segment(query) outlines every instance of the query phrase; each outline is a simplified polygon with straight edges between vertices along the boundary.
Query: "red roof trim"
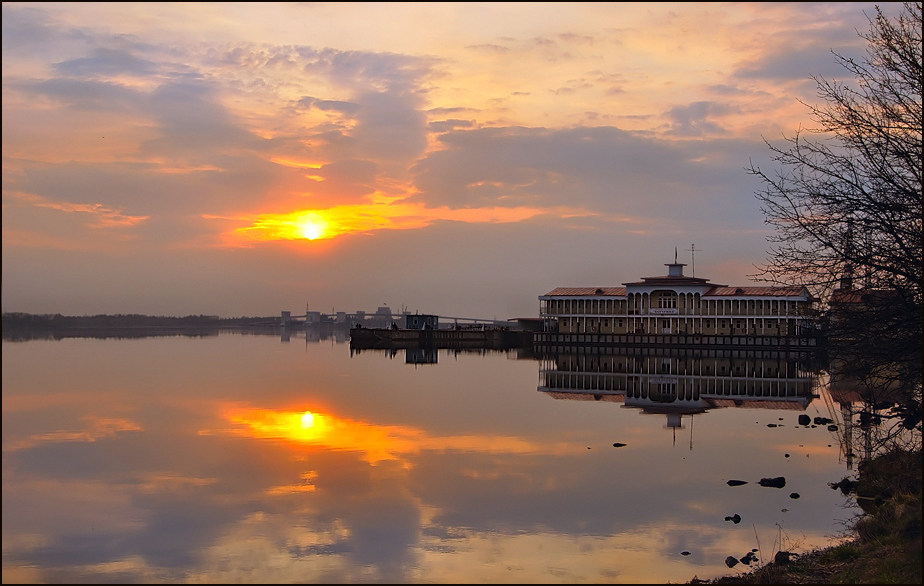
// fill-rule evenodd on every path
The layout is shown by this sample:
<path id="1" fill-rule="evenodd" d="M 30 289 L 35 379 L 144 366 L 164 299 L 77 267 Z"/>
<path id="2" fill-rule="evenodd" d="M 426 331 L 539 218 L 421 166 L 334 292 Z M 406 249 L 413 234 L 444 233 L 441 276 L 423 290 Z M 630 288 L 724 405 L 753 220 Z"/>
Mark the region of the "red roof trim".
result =
<path id="1" fill-rule="evenodd" d="M 626 287 L 559 287 L 546 294 L 546 296 L 626 296 Z"/>

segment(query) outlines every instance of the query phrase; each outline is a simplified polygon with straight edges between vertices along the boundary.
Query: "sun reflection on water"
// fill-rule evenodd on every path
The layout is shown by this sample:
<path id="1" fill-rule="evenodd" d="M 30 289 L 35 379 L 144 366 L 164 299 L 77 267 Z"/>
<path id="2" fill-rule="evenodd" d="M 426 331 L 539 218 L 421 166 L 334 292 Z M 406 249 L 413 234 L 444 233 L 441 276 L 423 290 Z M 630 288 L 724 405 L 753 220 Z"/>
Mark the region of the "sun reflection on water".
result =
<path id="1" fill-rule="evenodd" d="M 418 451 L 419 447 L 415 440 L 422 435 L 418 430 L 397 426 L 381 426 L 341 418 L 328 414 L 309 411 L 275 411 L 267 409 L 252 408 L 230 411 L 226 415 L 231 422 L 246 426 L 245 433 L 261 439 L 279 439 L 322 446 L 333 449 L 363 452 L 365 461 L 374 463 L 384 460 L 399 459 L 399 455 Z"/>
<path id="2" fill-rule="evenodd" d="M 572 453 L 575 447 L 566 442 L 556 442 L 540 445 L 526 439 L 507 436 L 457 435 L 447 436 L 433 436 L 420 429 L 405 426 L 383 425 L 341 418 L 331 414 L 307 410 L 293 411 L 279 411 L 262 408 L 238 408 L 226 409 L 225 417 L 233 423 L 245 426 L 233 432 L 261 439 L 274 439 L 314 445 L 336 450 L 360 451 L 364 460 L 373 464 L 386 460 L 401 460 L 425 450 L 520 454 L 534 453 Z"/>

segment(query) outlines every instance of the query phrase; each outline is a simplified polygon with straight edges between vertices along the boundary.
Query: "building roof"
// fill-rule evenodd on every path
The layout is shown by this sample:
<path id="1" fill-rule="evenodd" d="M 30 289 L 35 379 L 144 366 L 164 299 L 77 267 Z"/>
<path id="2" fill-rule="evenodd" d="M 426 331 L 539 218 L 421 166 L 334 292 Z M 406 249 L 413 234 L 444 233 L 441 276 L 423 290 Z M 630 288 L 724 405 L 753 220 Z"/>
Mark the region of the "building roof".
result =
<path id="1" fill-rule="evenodd" d="M 793 397 L 789 400 L 779 399 L 768 399 L 764 400 L 748 398 L 717 398 L 710 396 L 706 398 L 716 407 L 723 408 L 734 407 L 752 409 L 764 409 L 804 411 L 809 403 L 809 398 L 799 396 Z"/>
<path id="2" fill-rule="evenodd" d="M 659 284 L 676 285 L 713 285 L 704 278 L 689 277 L 681 275 L 667 275 L 665 276 L 642 277 L 642 281 L 636 282 L 622 283 L 625 285 L 655 285 Z"/>
<path id="3" fill-rule="evenodd" d="M 702 295 L 707 296 L 801 296 L 806 294 L 804 287 L 798 286 L 759 286 L 741 287 L 715 286 Z"/>
<path id="4" fill-rule="evenodd" d="M 602 296 L 626 296 L 626 287 L 557 287 L 545 295 L 548 296 L 591 296 L 595 295 Z"/>
<path id="5" fill-rule="evenodd" d="M 709 396 L 703 396 L 705 404 L 694 410 L 698 412 L 710 408 L 737 408 L 782 410 L 805 411 L 810 398 L 801 396 L 793 397 L 788 400 L 783 398 L 771 399 L 756 399 L 748 397 L 720 398 Z M 625 392 L 599 392 L 595 393 L 591 390 L 561 391 L 544 390 L 543 392 L 554 399 L 565 400 L 601 401 L 625 403 L 626 399 Z M 652 405 L 633 405 L 633 407 L 642 407 L 650 412 L 666 413 L 685 410 L 695 406 L 684 404 L 654 404 Z"/>
<path id="6" fill-rule="evenodd" d="M 576 391 L 560 391 L 544 390 L 543 392 L 554 399 L 565 400 L 602 401 L 624 403 L 626 398 L 625 392 L 614 393 L 612 392 L 603 392 L 595 393 L 586 390 Z"/>
<path id="7" fill-rule="evenodd" d="M 778 296 L 796 297 L 806 294 L 804 287 L 770 287 L 766 286 L 732 287 L 721 285 L 714 285 L 703 293 L 703 296 L 750 296 L 754 297 L 767 296 Z M 542 297 L 551 296 L 623 296 L 627 295 L 627 287 L 558 287 L 547 293 Z M 671 282 L 675 284 L 688 284 L 685 282 L 680 282 L 675 278 L 671 278 Z M 652 283 L 636 283 L 648 285 Z"/>
<path id="8" fill-rule="evenodd" d="M 880 289 L 837 289 L 832 292 L 830 299 L 830 304 L 857 304 L 892 301 L 898 298 L 898 292 L 894 290 Z"/>
<path id="9" fill-rule="evenodd" d="M 763 297 L 767 296 L 778 297 L 811 297 L 806 288 L 802 286 L 754 286 L 742 287 L 711 283 L 708 279 L 682 275 L 685 264 L 676 262 L 676 249 L 674 263 L 665 264 L 669 269 L 669 274 L 655 277 L 642 277 L 642 281 L 623 283 L 624 287 L 558 287 L 541 297 L 560 296 L 584 297 L 601 296 L 626 297 L 628 287 L 639 287 L 664 286 L 668 287 L 691 286 L 702 288 L 702 296 L 725 297 Z"/>

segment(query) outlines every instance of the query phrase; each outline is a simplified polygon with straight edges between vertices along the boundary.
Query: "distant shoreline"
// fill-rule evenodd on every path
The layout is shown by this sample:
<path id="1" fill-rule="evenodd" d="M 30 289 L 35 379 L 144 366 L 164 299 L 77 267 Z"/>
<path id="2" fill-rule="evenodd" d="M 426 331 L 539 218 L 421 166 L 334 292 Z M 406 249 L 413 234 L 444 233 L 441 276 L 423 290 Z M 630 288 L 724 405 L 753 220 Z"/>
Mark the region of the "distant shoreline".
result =
<path id="1" fill-rule="evenodd" d="M 67 316 L 60 314 L 34 314 L 18 312 L 3 312 L 2 317 L 2 328 L 47 329 L 105 328 L 172 327 L 207 326 L 211 327 L 234 326 L 276 326 L 281 324 L 279 316 L 270 316 L 223 318 L 212 315 L 189 315 L 181 317 L 169 316 L 153 316 L 141 314 L 101 314 L 89 316 Z"/>
<path id="2" fill-rule="evenodd" d="M 6 340 L 55 339 L 77 337 L 108 337 L 131 338 L 164 335 L 205 336 L 217 335 L 220 330 L 244 329 L 269 333 L 277 333 L 281 326 L 279 317 L 251 317 L 221 318 L 217 316 L 193 315 L 180 317 L 133 314 L 105 314 L 90 316 L 66 316 L 59 314 L 34 314 L 10 312 L 2 314 L 2 337 Z"/>

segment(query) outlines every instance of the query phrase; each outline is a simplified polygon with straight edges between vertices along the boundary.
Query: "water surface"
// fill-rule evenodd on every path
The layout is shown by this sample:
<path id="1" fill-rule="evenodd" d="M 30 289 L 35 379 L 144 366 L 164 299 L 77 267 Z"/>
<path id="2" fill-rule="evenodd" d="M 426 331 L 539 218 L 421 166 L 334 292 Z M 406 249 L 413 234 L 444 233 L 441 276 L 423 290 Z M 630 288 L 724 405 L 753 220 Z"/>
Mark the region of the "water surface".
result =
<path id="1" fill-rule="evenodd" d="M 696 360 L 624 361 L 621 373 L 616 359 L 561 356 L 538 358 L 516 351 L 351 351 L 345 338 L 306 339 L 304 331 L 283 337 L 225 332 L 217 336 L 3 341 L 3 582 L 143 582 L 666 583 L 738 573 L 724 562 L 756 549 L 764 562 L 780 549 L 803 551 L 832 543 L 855 512 L 846 498 L 827 485 L 851 474 L 841 453 L 838 432 L 798 424 L 798 416 L 837 418 L 824 387 L 808 383 L 809 397 L 726 398 L 702 409 L 702 397 L 671 400 L 663 395 L 691 373 Z M 611 381 L 645 381 L 646 395 L 579 386 L 602 373 Z M 761 487 L 761 478 L 785 477 L 784 488 Z M 567 384 L 554 373 L 570 371 Z"/>

